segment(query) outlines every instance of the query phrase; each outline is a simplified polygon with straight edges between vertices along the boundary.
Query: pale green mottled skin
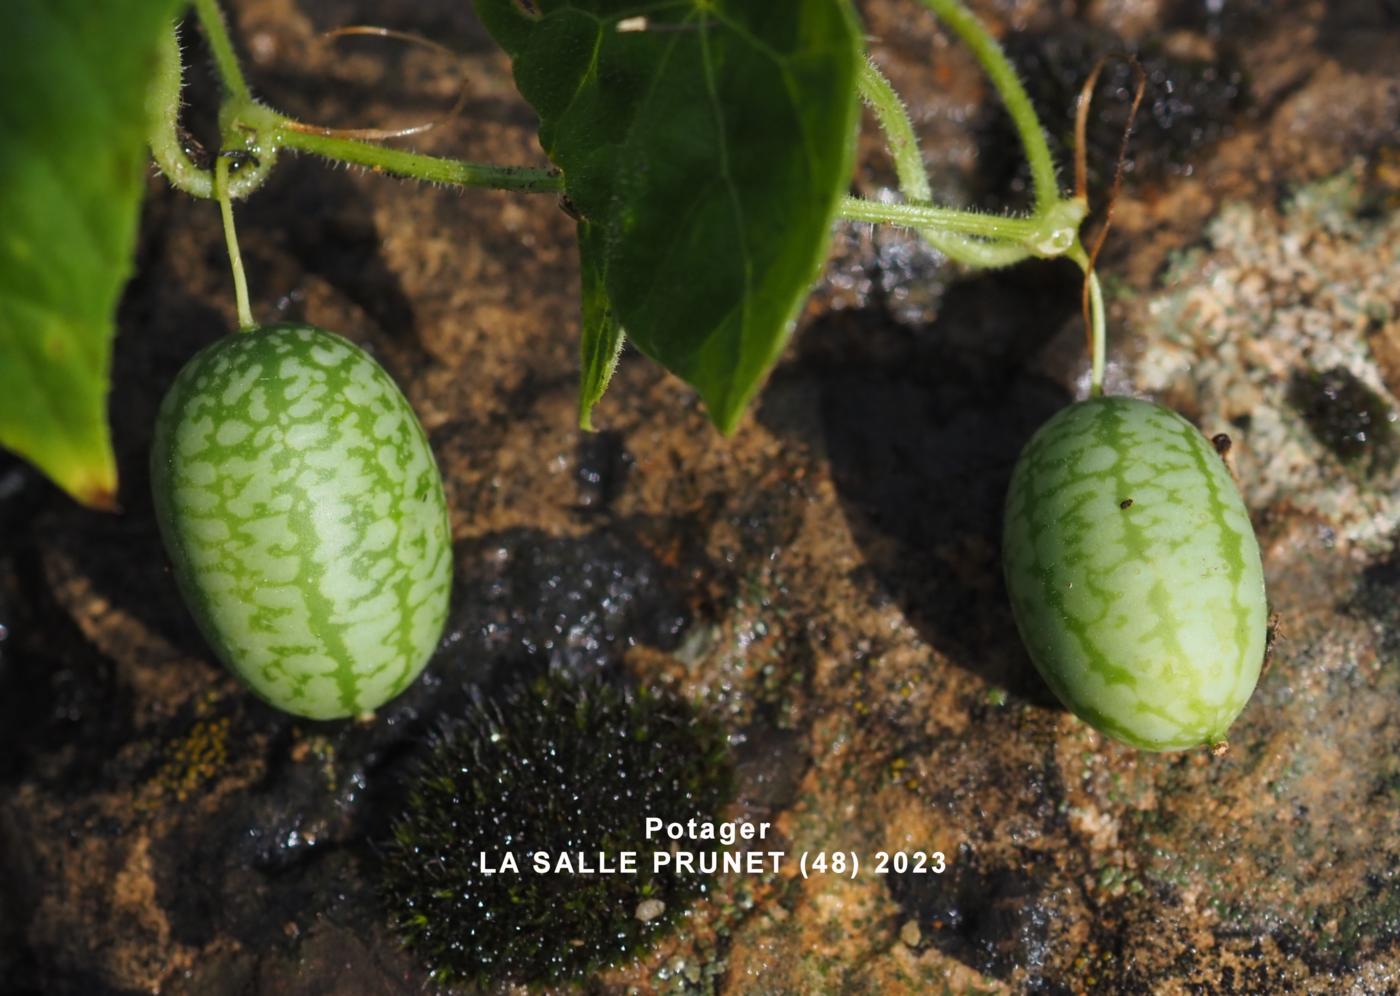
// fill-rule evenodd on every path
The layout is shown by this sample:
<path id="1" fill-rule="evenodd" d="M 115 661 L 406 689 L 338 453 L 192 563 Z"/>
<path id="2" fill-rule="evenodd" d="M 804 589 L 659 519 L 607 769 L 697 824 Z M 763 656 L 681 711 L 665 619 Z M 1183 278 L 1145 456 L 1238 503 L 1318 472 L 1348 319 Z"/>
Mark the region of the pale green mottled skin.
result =
<path id="1" fill-rule="evenodd" d="M 280 325 L 225 337 L 191 359 L 173 384 L 159 411 L 152 451 L 152 483 L 158 520 L 182 593 L 217 656 L 268 702 L 289 712 L 320 720 L 370 711 L 400 693 L 426 666 L 446 619 L 452 567 L 448 519 L 441 481 L 425 435 L 409 404 L 383 369 L 362 350 L 336 335 L 306 326 Z"/>
<path id="2" fill-rule="evenodd" d="M 1076 404 L 1058 413 L 1038 431 L 1018 460 L 1008 497 L 1004 535 L 1004 571 L 1018 628 L 1035 665 L 1062 701 L 1078 716 L 1116 739 L 1148 750 L 1172 750 L 1219 743 L 1252 694 L 1266 648 L 1267 606 L 1258 546 L 1245 507 L 1222 459 L 1199 431 L 1173 411 L 1141 400 L 1108 396 Z"/>

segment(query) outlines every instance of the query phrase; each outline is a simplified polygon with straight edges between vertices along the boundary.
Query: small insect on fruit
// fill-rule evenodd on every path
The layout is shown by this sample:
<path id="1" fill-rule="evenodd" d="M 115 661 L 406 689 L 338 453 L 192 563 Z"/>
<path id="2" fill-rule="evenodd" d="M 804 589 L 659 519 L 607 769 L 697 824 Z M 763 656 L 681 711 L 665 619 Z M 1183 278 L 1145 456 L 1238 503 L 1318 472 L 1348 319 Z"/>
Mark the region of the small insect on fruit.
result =
<path id="1" fill-rule="evenodd" d="M 1243 709 L 1255 687 L 1265 649 L 1268 614 L 1260 554 L 1244 503 L 1211 441 L 1175 412 L 1142 400 L 1100 396 L 1068 407 L 1044 425 L 1024 449 L 1014 471 L 1006 507 L 1003 550 L 1005 576 L 1018 629 L 1037 669 L 1069 709 L 1102 732 L 1135 747 L 1159 751 L 1223 744 L 1228 727 Z"/>
<path id="2" fill-rule="evenodd" d="M 199 626 L 221 660 L 268 702 L 288 712 L 316 719 L 342 718 L 372 710 L 402 692 L 425 667 L 446 620 L 452 566 L 448 519 L 441 480 L 422 427 L 392 379 L 367 353 L 340 337 L 308 325 L 271 325 L 224 337 L 192 358 L 165 396 L 156 423 L 152 453 L 152 483 L 157 517 L 179 587 Z"/>

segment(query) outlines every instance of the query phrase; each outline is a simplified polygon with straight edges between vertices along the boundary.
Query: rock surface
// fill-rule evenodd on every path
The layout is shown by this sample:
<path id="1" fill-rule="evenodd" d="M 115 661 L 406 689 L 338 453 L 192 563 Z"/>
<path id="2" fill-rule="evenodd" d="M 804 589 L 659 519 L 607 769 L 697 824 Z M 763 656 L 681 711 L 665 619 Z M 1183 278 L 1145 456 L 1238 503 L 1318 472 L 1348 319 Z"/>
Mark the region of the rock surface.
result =
<path id="1" fill-rule="evenodd" d="M 1110 387 L 1171 403 L 1210 435 L 1226 431 L 1280 621 L 1271 663 L 1224 756 L 1144 754 L 1106 741 L 1055 704 L 1016 640 L 998 566 L 1001 507 L 1014 456 L 1036 426 L 1085 387 L 1076 271 L 1046 262 L 968 276 L 899 233 L 845 225 L 786 357 L 733 440 L 718 437 L 683 384 L 627 354 L 589 437 L 574 429 L 577 274 L 571 222 L 550 198 L 434 189 L 292 159 L 238 214 L 257 316 L 334 328 L 376 354 L 418 409 L 444 471 L 456 547 L 456 597 L 444 644 L 422 680 L 370 722 L 299 722 L 261 705 L 213 661 L 180 602 L 158 541 L 145 466 L 156 405 L 182 363 L 236 323 L 216 211 L 151 181 L 137 275 L 122 304 L 111 409 L 122 477 L 122 515 L 80 511 L 25 466 L 0 460 L 0 991 L 19 993 L 421 993 L 423 969 L 391 936 L 375 890 L 377 846 L 397 812 L 415 747 L 442 717 L 547 666 L 671 689 L 728 729 L 739 781 L 733 814 L 770 821 L 791 862 L 777 874 L 726 876 L 652 955 L 595 979 L 591 992 L 1394 992 L 1400 981 L 1400 568 L 1400 477 L 1393 433 L 1400 388 L 1400 14 L 1382 0 L 1052 5 L 990 0 L 973 5 L 1015 48 L 1052 127 L 1064 124 L 1064 87 L 1114 44 L 1150 51 L 1154 94 L 1104 257 L 1112 317 Z M 470 97 L 457 119 L 416 140 L 420 149 L 500 162 L 541 164 L 531 113 L 514 92 L 505 62 L 462 2 L 241 0 L 232 14 L 255 88 L 287 111 L 331 125 L 415 123 L 451 103 L 459 80 L 435 55 L 364 42 L 331 48 L 319 32 L 369 21 L 425 34 L 465 53 Z M 861 3 L 876 58 L 912 106 L 940 198 L 993 206 L 1017 203 L 1016 154 L 975 63 L 911 0 Z M 878 850 L 943 851 L 943 874 L 871 873 Z M 859 876 L 799 875 L 796 856 L 825 849 L 861 855 Z M 894 180 L 868 133 L 856 186 L 873 195 Z M 1122 94 L 1098 95 L 1109 121 Z"/>

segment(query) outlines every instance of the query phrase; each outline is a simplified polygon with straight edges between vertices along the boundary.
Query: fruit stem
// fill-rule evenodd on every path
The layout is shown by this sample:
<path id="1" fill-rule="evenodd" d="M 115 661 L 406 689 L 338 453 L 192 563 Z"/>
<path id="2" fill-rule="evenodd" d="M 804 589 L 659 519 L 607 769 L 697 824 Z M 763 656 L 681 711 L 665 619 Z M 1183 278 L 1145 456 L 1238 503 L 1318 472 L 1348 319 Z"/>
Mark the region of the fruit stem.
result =
<path id="1" fill-rule="evenodd" d="M 251 311 L 246 279 L 237 238 L 231 200 L 228 189 L 229 156 L 222 154 L 217 159 L 214 172 L 214 186 L 221 213 L 226 245 L 233 276 L 238 319 L 241 331 L 247 331 L 256 327 Z"/>
<path id="2" fill-rule="evenodd" d="M 1104 304 L 1101 286 L 1089 255 L 1082 244 L 1076 239 L 1075 244 L 1066 255 L 1084 269 L 1085 277 L 1083 296 L 1084 314 L 1090 359 L 1090 380 L 1089 393 L 1091 397 L 1102 396 L 1106 354 L 1106 324 Z"/>
<path id="3" fill-rule="evenodd" d="M 1022 84 L 1000 45 L 960 0 L 920 0 L 970 48 L 998 92 L 1019 134 L 1029 165 L 1035 193 L 1035 214 L 1041 215 L 1049 211 L 1060 198 L 1054 163 L 1041 123 Z"/>
<path id="4" fill-rule="evenodd" d="M 1091 354 L 1090 397 L 1102 396 L 1106 353 L 1106 336 L 1103 299 L 1100 283 L 1095 271 L 1090 270 L 1087 275 L 1090 301 L 1091 329 Z"/>
<path id="5" fill-rule="evenodd" d="M 279 147 L 316 154 L 332 160 L 367 167 L 371 170 L 424 181 L 474 187 L 484 187 L 521 192 L 561 193 L 564 189 L 563 177 L 558 171 L 524 167 L 483 164 L 405 151 L 359 140 L 313 133 L 297 129 L 294 122 L 284 118 L 272 134 L 272 140 Z"/>

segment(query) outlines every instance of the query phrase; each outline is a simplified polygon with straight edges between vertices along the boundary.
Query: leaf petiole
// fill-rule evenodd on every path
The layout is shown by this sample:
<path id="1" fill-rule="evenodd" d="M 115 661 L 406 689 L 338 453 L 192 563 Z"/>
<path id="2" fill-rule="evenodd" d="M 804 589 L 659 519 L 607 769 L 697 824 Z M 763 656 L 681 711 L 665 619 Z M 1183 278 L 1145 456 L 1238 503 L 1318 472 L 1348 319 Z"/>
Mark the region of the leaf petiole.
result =
<path id="1" fill-rule="evenodd" d="M 563 176 L 556 170 L 484 164 L 405 151 L 361 140 L 313 133 L 291 127 L 284 117 L 270 135 L 276 147 L 315 154 L 340 162 L 367 167 L 371 170 L 424 181 L 472 187 L 483 187 L 520 192 L 563 193 Z"/>
<path id="2" fill-rule="evenodd" d="M 919 229 L 932 228 L 944 232 L 1021 242 L 1040 234 L 1045 225 L 1040 219 L 1009 217 L 921 204 L 885 203 L 847 196 L 841 202 L 839 212 L 841 217 L 849 220 L 890 224 Z"/>

